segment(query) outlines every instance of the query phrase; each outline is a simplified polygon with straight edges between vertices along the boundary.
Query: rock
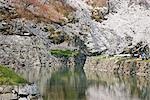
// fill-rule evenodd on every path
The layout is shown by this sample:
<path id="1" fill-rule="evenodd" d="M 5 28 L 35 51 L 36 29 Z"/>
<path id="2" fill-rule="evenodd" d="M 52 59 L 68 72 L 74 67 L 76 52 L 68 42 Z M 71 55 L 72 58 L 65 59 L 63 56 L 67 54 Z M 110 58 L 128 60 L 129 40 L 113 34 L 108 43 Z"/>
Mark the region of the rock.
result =
<path id="1" fill-rule="evenodd" d="M 93 20 L 97 21 L 98 22 L 102 22 L 103 19 L 104 21 L 104 17 L 101 11 L 100 10 L 100 9 L 95 8 L 94 10 L 93 8 L 92 15 L 93 16 L 91 16 Z"/>
<path id="2" fill-rule="evenodd" d="M 5 86 L 3 89 L 2 93 L 6 94 L 7 93 L 11 93 L 13 88 L 12 86 Z"/>
<path id="3" fill-rule="evenodd" d="M 17 100 L 28 100 L 30 99 L 24 98 L 20 98 Z"/>
<path id="4" fill-rule="evenodd" d="M 31 34 L 29 33 L 24 33 L 25 36 L 29 36 Z"/>
<path id="5" fill-rule="evenodd" d="M 11 100 L 12 94 L 10 93 L 6 93 L 8 94 L 0 94 L 0 99 L 3 100 Z"/>
<path id="6" fill-rule="evenodd" d="M 149 73 L 150 68 L 149 66 L 150 62 L 134 59 L 136 60 L 130 59 L 131 60 L 127 59 L 129 60 L 125 59 L 121 59 L 118 61 L 117 62 L 117 58 L 106 58 L 98 56 L 96 58 L 96 56 L 94 57 L 87 57 L 86 61 L 84 65 L 84 70 L 88 72 L 91 71 L 97 71 L 98 68 L 100 72 L 107 72 L 121 74 L 134 75 L 145 76 L 149 76 L 148 71 Z"/>
<path id="7" fill-rule="evenodd" d="M 0 93 L 0 100 L 2 99 L 3 100 L 19 100 L 17 99 L 22 100 L 27 100 L 34 99 L 38 100 L 36 99 L 40 100 L 38 99 L 42 100 L 42 98 L 39 93 L 38 87 L 34 84 L 29 84 L 31 85 L 27 84 L 26 85 L 12 86 L 1 86 L 0 89 L 3 91 L 1 92 Z"/>
<path id="8" fill-rule="evenodd" d="M 3 89 L 3 87 L 0 87 L 0 93 L 2 93 Z"/>
<path id="9" fill-rule="evenodd" d="M 18 98 L 17 94 L 12 94 L 11 96 L 11 100 L 17 100 Z"/>
<path id="10" fill-rule="evenodd" d="M 49 40 L 50 38 L 54 44 L 60 44 L 66 41 L 67 42 L 68 42 L 70 38 L 69 37 L 65 32 L 61 31 L 56 31 L 50 34 L 52 35 L 49 36 Z"/>
<path id="11" fill-rule="evenodd" d="M 19 87 L 18 95 L 21 97 L 26 97 L 26 99 L 29 95 L 33 95 L 34 96 L 39 94 L 39 92 L 36 85 L 34 84 L 30 85 L 26 85 L 22 87 L 23 86 Z"/>

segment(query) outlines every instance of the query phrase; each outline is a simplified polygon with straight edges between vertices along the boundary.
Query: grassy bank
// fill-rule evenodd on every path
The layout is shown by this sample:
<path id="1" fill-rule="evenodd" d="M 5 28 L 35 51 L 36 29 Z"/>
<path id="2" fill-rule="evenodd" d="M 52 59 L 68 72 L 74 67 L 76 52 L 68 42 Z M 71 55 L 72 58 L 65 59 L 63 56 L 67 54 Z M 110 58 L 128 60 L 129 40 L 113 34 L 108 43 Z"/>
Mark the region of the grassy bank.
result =
<path id="1" fill-rule="evenodd" d="M 24 83 L 28 82 L 20 76 L 16 74 L 13 70 L 1 65 L 0 66 L 0 85 L 15 85 L 23 83 Z"/>
<path id="2" fill-rule="evenodd" d="M 57 49 L 55 50 L 51 50 L 50 53 L 55 56 L 60 57 L 73 57 L 78 55 L 79 53 L 77 51 L 65 50 L 61 50 Z"/>

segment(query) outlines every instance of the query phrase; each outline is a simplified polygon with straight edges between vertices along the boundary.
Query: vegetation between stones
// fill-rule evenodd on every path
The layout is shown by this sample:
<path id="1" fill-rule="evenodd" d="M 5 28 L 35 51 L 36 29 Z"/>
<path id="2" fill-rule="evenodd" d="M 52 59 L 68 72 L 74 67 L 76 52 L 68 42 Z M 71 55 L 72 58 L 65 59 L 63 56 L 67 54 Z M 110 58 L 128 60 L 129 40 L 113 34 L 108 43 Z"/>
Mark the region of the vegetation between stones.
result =
<path id="1" fill-rule="evenodd" d="M 12 70 L 2 65 L 0 65 L 0 85 L 15 85 L 23 83 L 24 83 L 28 82 L 20 76 L 18 75 Z"/>
<path id="2" fill-rule="evenodd" d="M 51 50 L 50 53 L 55 56 L 60 57 L 73 57 L 78 55 L 79 53 L 77 51 L 65 50 L 61 50 L 55 49 L 57 50 Z"/>

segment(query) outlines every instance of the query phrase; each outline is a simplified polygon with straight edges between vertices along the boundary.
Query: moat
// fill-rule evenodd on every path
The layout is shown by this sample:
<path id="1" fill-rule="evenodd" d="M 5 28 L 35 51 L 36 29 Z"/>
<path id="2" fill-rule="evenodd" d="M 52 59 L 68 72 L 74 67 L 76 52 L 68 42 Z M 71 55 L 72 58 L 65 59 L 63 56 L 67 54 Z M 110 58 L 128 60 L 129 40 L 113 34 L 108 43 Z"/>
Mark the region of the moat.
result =
<path id="1" fill-rule="evenodd" d="M 111 74 L 107 73 L 97 72 L 84 72 L 84 70 L 76 71 L 74 72 L 66 69 L 51 74 L 51 77 L 47 79 L 47 80 L 44 86 L 39 86 L 40 90 L 42 90 L 44 100 L 150 100 L 150 82 L 148 77 L 125 76 Z M 46 77 L 41 78 L 42 79 Z"/>

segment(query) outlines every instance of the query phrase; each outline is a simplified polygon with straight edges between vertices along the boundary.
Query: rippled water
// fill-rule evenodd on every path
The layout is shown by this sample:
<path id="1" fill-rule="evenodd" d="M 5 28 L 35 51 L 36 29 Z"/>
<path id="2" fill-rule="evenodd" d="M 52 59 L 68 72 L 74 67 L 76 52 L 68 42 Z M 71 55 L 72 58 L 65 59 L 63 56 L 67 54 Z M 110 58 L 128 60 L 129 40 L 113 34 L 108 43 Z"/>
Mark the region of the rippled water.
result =
<path id="1" fill-rule="evenodd" d="M 62 70 L 53 72 L 53 70 L 51 70 L 43 68 L 44 69 L 36 69 L 27 71 L 23 71 L 22 74 L 31 82 L 35 82 L 38 84 L 39 88 L 40 91 L 43 96 L 44 100 L 150 100 L 150 78 L 146 77 L 127 76 L 115 75 L 108 73 L 96 72 L 80 70 L 82 71 L 76 71 Z"/>

